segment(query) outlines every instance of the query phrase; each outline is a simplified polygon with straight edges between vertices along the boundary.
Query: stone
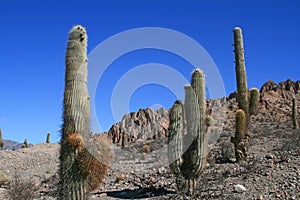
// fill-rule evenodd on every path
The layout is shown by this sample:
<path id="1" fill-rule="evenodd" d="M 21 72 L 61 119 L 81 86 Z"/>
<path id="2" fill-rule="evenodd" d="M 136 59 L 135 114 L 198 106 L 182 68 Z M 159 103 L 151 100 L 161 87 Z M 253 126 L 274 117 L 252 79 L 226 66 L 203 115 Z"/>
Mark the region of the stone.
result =
<path id="1" fill-rule="evenodd" d="M 246 191 L 246 189 L 243 185 L 237 184 L 238 185 L 234 185 L 234 191 L 238 193 L 242 193 Z"/>

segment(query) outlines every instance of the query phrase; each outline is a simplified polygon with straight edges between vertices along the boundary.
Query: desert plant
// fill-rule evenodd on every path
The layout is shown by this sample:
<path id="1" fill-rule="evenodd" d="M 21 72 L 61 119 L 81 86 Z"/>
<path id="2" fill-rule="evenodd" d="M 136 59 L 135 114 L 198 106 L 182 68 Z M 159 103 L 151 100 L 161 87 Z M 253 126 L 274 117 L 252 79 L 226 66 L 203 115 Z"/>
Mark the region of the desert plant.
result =
<path id="1" fill-rule="evenodd" d="M 9 186 L 7 190 L 7 194 L 6 195 L 8 199 L 15 200 L 21 200 L 19 199 L 26 200 L 31 200 L 35 197 L 38 190 L 39 190 L 40 186 L 35 184 L 34 180 L 32 179 L 21 177 L 21 175 L 17 173 L 16 173 L 13 178 L 9 183 Z"/>
<path id="2" fill-rule="evenodd" d="M 297 105 L 296 98 L 293 98 L 292 103 L 292 113 L 293 127 L 295 129 L 299 129 L 297 118 Z"/>
<path id="3" fill-rule="evenodd" d="M 214 118 L 213 120 L 212 116 L 207 116 L 205 120 L 205 123 L 207 127 L 211 127 L 214 123 Z"/>
<path id="4" fill-rule="evenodd" d="M 98 138 L 89 143 L 89 148 L 85 148 L 79 147 L 78 150 L 78 154 L 76 157 L 76 161 L 81 174 L 88 174 L 89 190 L 93 190 L 96 189 L 103 180 L 107 172 L 108 168 L 108 164 L 112 158 L 111 150 L 109 144 L 109 142 L 104 138 Z M 92 159 L 90 158 L 92 155 Z"/>
<path id="5" fill-rule="evenodd" d="M 240 109 L 236 111 L 236 128 L 235 137 L 232 137 L 231 140 L 235 147 L 235 156 L 238 162 L 239 161 L 243 160 L 247 157 L 246 134 L 246 116 L 243 110 L 241 109 Z"/>
<path id="6" fill-rule="evenodd" d="M 89 98 L 86 84 L 87 80 L 87 35 L 85 29 L 81 26 L 78 25 L 73 27 L 70 31 L 66 54 L 66 65 L 65 82 L 64 101 L 63 120 L 60 156 L 60 167 L 59 171 L 60 177 L 58 196 L 59 199 L 79 199 L 83 200 L 88 199 L 89 190 L 88 175 L 81 173 L 75 158 L 78 154 L 79 149 L 73 146 L 69 142 L 68 137 L 74 133 L 81 134 L 82 138 L 87 137 L 89 133 L 90 109 Z"/>
<path id="7" fill-rule="evenodd" d="M 204 74 L 200 69 L 195 69 L 192 74 L 191 86 L 185 86 L 185 100 L 184 104 L 180 101 L 176 101 L 170 110 L 169 117 L 170 121 L 168 143 L 168 153 L 169 165 L 172 172 L 176 177 L 177 188 L 185 195 L 192 196 L 195 194 L 196 183 L 200 175 L 206 167 L 207 157 L 207 140 L 206 113 L 205 85 Z"/>
<path id="8" fill-rule="evenodd" d="M 25 139 L 23 145 L 22 143 L 22 148 L 28 148 L 28 144 L 27 139 Z"/>
<path id="9" fill-rule="evenodd" d="M 2 130 L 0 128 L 0 149 L 2 149 L 4 145 L 4 143 L 2 137 Z"/>
<path id="10" fill-rule="evenodd" d="M 251 135 L 250 126 L 250 115 L 254 114 L 257 110 L 259 97 L 259 93 L 258 89 L 254 88 L 251 89 L 250 94 L 250 100 L 249 98 L 249 94 L 247 84 L 247 79 L 245 65 L 244 51 L 242 31 L 241 28 L 237 27 L 233 30 L 234 34 L 234 41 L 235 63 L 236 74 L 237 86 L 237 97 L 238 105 L 239 109 L 242 109 L 245 115 L 246 119 L 246 130 L 244 138 L 243 138 L 245 146 L 247 146 L 246 150 L 247 149 L 249 145 L 249 139 Z M 238 141 L 237 137 L 230 140 L 234 142 Z M 244 157 L 248 156 L 246 154 L 242 156 Z M 233 144 L 236 146 L 239 144 Z"/>
<path id="11" fill-rule="evenodd" d="M 69 34 L 69 38 L 66 55 L 66 71 L 65 80 L 64 103 L 63 120 L 60 156 L 60 167 L 59 172 L 60 178 L 58 195 L 58 199 L 84 200 L 88 199 L 89 192 L 94 189 L 99 185 L 107 171 L 107 165 L 110 159 L 110 152 L 109 143 L 103 139 L 88 141 L 88 137 L 90 132 L 89 128 L 90 116 L 90 106 L 87 88 L 87 57 L 86 53 L 87 45 L 87 35 L 85 29 L 81 26 L 78 25 L 73 27 Z"/>
<path id="12" fill-rule="evenodd" d="M 128 138 L 128 137 L 125 130 L 124 130 L 122 134 L 122 147 L 126 147 L 127 146 Z"/>
<path id="13" fill-rule="evenodd" d="M 256 88 L 252 88 L 250 91 L 250 95 L 249 110 L 250 115 L 252 115 L 256 113 L 258 108 L 259 98 L 259 90 Z"/>
<path id="14" fill-rule="evenodd" d="M 10 179 L 10 177 L 9 177 L 2 171 L 0 171 L 0 186 L 4 185 L 8 183 L 9 183 Z"/>
<path id="15" fill-rule="evenodd" d="M 143 150 L 145 153 L 149 153 L 151 149 L 149 145 L 145 145 L 143 146 Z"/>
<path id="16" fill-rule="evenodd" d="M 237 95 L 238 107 L 243 110 L 246 116 L 246 135 L 251 136 L 249 127 L 250 123 L 250 115 L 254 113 L 256 110 L 258 105 L 259 93 L 258 89 L 254 88 L 251 89 L 250 94 L 250 103 L 249 100 L 249 96 L 247 84 L 247 79 L 245 66 L 244 49 L 243 43 L 242 30 L 238 27 L 237 26 L 234 30 L 234 45 L 235 59 L 235 63 L 237 86 Z"/>
<path id="17" fill-rule="evenodd" d="M 47 134 L 46 143 L 50 143 L 50 138 L 51 134 L 49 133 Z"/>

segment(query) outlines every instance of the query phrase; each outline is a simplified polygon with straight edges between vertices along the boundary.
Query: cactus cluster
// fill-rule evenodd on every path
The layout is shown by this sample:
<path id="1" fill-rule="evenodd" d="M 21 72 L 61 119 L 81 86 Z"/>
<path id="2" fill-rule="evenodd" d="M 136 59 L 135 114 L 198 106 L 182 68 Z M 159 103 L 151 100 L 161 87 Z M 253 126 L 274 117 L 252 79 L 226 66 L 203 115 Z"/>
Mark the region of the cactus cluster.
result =
<path id="1" fill-rule="evenodd" d="M 176 177 L 177 188 L 185 195 L 189 196 L 193 196 L 195 192 L 196 183 L 200 175 L 206 167 L 207 155 L 207 124 L 211 124 L 211 119 L 206 118 L 206 108 L 205 85 L 204 74 L 201 70 L 197 69 L 193 71 L 192 76 L 191 85 L 185 86 L 185 101 L 184 103 L 178 100 L 175 102 L 170 110 L 169 116 L 170 122 L 169 126 L 168 149 L 168 153 L 169 165 L 172 172 Z"/>
<path id="2" fill-rule="evenodd" d="M 299 127 L 297 119 L 297 105 L 296 98 L 293 98 L 292 103 L 292 114 L 293 128 L 295 129 L 299 129 Z"/>
<path id="3" fill-rule="evenodd" d="M 247 81 L 245 65 L 244 50 L 243 42 L 242 31 L 239 27 L 236 27 L 233 32 L 234 32 L 234 46 L 236 71 L 237 89 L 237 98 L 239 110 L 236 113 L 236 130 L 235 137 L 231 139 L 231 140 L 235 147 L 237 161 L 244 160 L 247 156 L 247 155 L 251 133 L 250 128 L 250 116 L 256 112 L 257 110 L 259 99 L 259 92 L 257 88 L 252 88 L 249 95 L 247 84 Z"/>

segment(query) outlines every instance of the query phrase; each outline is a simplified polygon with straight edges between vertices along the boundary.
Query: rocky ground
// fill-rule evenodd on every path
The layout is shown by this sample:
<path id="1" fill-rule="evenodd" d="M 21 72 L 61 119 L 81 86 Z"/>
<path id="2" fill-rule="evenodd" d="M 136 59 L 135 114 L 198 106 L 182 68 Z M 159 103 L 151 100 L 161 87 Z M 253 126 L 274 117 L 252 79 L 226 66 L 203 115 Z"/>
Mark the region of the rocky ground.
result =
<path id="1" fill-rule="evenodd" d="M 234 113 L 237 108 L 234 93 L 225 102 L 221 100 L 215 104 L 219 106 L 226 104 L 226 123 L 221 127 L 213 127 L 210 131 L 210 149 L 207 168 L 200 177 L 197 189 L 197 195 L 192 199 L 255 199 L 259 200 L 276 199 L 300 199 L 300 131 L 292 130 L 291 109 L 291 100 L 293 96 L 300 100 L 296 83 L 287 81 L 279 84 L 268 82 L 261 88 L 261 99 L 258 113 L 251 118 L 251 127 L 253 133 L 249 155 L 246 162 L 235 163 L 233 146 L 230 142 L 230 137 L 234 135 Z M 123 149 L 118 142 L 110 144 L 115 154 L 104 182 L 97 190 L 92 192 L 91 199 L 184 199 L 177 191 L 174 177 L 169 170 L 166 155 L 166 137 L 162 136 L 158 137 L 135 138 Z M 57 173 L 58 167 L 59 144 L 38 144 L 26 149 L 0 151 L 0 199 L 5 199 L 10 189 L 1 179 L 13 181 L 16 175 L 39 186 L 35 195 L 35 199 L 55 199 L 55 190 L 58 179 Z M 145 122 L 136 114 L 132 114 L 136 119 L 124 118 L 131 123 L 140 120 L 139 125 Z M 144 145 L 150 146 L 150 152 L 144 153 Z M 150 131 L 152 126 L 146 124 Z M 115 137 L 113 132 L 109 132 L 111 136 Z M 146 119 L 151 122 L 151 116 Z M 215 126 L 221 126 L 217 121 Z M 143 111 L 145 117 L 148 112 Z M 155 121 L 160 117 L 154 117 Z M 160 127 L 155 128 L 164 131 Z M 165 112 L 160 111 L 165 116 Z M 165 128 L 165 123 L 161 125 Z"/>

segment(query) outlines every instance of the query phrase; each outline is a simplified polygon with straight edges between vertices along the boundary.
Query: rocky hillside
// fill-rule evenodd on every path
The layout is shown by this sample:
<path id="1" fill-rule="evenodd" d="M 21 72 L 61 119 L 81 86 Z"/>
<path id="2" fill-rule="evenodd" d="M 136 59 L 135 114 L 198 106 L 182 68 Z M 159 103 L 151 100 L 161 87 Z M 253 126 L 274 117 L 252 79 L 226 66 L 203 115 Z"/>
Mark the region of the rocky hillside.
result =
<path id="1" fill-rule="evenodd" d="M 122 135 L 124 134 L 128 135 L 126 136 L 127 142 L 134 142 L 139 139 L 153 139 L 167 136 L 167 131 L 169 124 L 168 115 L 168 111 L 163 108 L 158 109 L 160 110 L 155 111 L 150 108 L 142 109 L 141 108 L 138 112 L 134 112 L 124 115 L 121 121 L 113 125 L 108 132 L 108 136 L 112 138 L 113 143 L 122 143 Z"/>
<path id="2" fill-rule="evenodd" d="M 283 123 L 289 127 L 292 127 L 291 112 L 292 100 L 294 96 L 300 102 L 300 81 L 293 82 L 292 80 L 288 79 L 284 82 L 277 84 L 273 81 L 267 81 L 260 89 L 260 93 L 259 112 L 252 116 L 253 120 L 262 125 L 265 123 L 273 123 L 279 126 Z M 113 143 L 122 144 L 122 135 L 126 134 L 126 143 L 134 142 L 137 140 L 153 139 L 167 136 L 167 132 L 169 124 L 168 111 L 163 108 L 155 111 L 150 108 L 145 109 L 141 109 L 137 112 L 133 112 L 124 116 L 122 120 L 111 127 L 107 134 L 112 140 Z M 214 125 L 210 130 L 210 141 L 215 140 L 219 135 L 220 131 L 225 130 L 234 130 L 235 111 L 237 110 L 236 95 L 236 91 L 227 97 L 215 100 L 207 100 L 208 114 L 214 118 Z"/>
<path id="3" fill-rule="evenodd" d="M 255 199 L 259 200 L 278 199 L 300 199 L 300 132 L 292 129 L 291 110 L 292 98 L 296 97 L 300 102 L 299 81 L 288 80 L 277 84 L 270 80 L 260 88 L 261 95 L 258 112 L 251 119 L 251 127 L 253 134 L 250 143 L 249 157 L 246 162 L 235 163 L 234 149 L 229 137 L 234 136 L 235 114 L 237 108 L 236 93 L 232 93 L 229 97 L 221 99 L 208 101 L 209 112 L 215 120 L 214 126 L 209 131 L 209 151 L 207 168 L 201 176 L 197 194 L 193 199 Z M 113 151 L 115 156 L 111 163 L 109 171 L 102 185 L 91 194 L 91 199 L 183 199 L 175 193 L 177 191 L 174 177 L 168 167 L 166 155 L 166 140 L 168 125 L 168 110 L 162 109 L 157 111 L 147 108 L 124 116 L 121 122 L 114 124 L 106 135 L 111 138 Z M 33 199 L 55 199 L 55 190 L 58 180 L 57 172 L 58 166 L 59 144 L 38 144 L 30 148 L 13 151 L 9 150 L 0 150 L 0 199 L 6 199 L 10 187 L 4 182 L 14 180 L 15 175 L 19 174 L 26 180 L 32 181 L 38 188 Z M 121 147 L 122 137 L 126 132 L 129 143 L 125 147 Z M 144 145 L 149 145 L 150 152 L 145 153 Z M 298 117 L 300 111 L 298 106 Z"/>

